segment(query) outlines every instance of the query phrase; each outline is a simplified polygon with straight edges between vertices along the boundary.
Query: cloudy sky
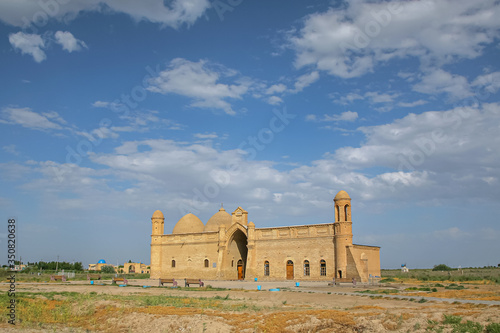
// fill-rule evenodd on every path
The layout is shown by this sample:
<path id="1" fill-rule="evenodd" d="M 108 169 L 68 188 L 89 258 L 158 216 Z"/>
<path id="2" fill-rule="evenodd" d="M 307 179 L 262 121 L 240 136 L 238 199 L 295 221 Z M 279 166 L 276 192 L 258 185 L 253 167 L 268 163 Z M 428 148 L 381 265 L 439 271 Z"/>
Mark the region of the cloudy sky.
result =
<path id="1" fill-rule="evenodd" d="M 205 223 L 223 204 L 229 212 L 242 205 L 257 227 L 333 222 L 333 196 L 342 189 L 352 196 L 354 243 L 381 246 L 382 268 L 427 267 L 442 263 L 457 267 L 498 265 L 500 249 L 500 97 L 500 5 L 494 0 L 349 1 L 133 0 L 5 0 L 0 5 L 0 211 L 5 226 L 0 235 L 5 248 L 8 217 L 17 218 L 18 253 L 24 261 L 75 260 L 88 264 L 103 259 L 115 264 L 130 260 L 148 263 L 152 213 L 159 208 L 164 214 L 167 234 L 184 214 L 193 212 Z"/>

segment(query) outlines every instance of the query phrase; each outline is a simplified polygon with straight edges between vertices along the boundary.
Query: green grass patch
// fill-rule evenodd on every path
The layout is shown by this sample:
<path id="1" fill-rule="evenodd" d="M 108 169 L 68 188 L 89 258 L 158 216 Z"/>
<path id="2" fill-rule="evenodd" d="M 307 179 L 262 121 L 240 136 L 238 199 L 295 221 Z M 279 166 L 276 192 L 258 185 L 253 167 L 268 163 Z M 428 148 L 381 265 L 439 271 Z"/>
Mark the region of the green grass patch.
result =
<path id="1" fill-rule="evenodd" d="M 444 318 L 442 322 L 444 324 L 456 324 L 461 323 L 462 319 L 462 317 L 460 316 L 448 315 L 444 314 Z"/>
<path id="2" fill-rule="evenodd" d="M 379 290 L 371 290 L 355 291 L 356 293 L 373 294 L 391 294 L 398 293 L 398 290 L 396 289 L 381 289 Z"/>
<path id="3" fill-rule="evenodd" d="M 454 290 L 462 290 L 466 288 L 462 285 L 458 285 L 454 283 L 451 284 L 445 287 L 445 289 Z"/>
<path id="4" fill-rule="evenodd" d="M 483 326 L 479 323 L 471 321 L 467 321 L 466 323 L 462 323 L 454 324 L 453 327 L 452 332 L 455 333 L 479 333 L 483 332 Z"/>
<path id="5" fill-rule="evenodd" d="M 406 288 L 405 291 L 425 291 L 430 292 L 431 290 L 431 288 L 427 287 L 408 287 L 410 288 Z"/>
<path id="6" fill-rule="evenodd" d="M 388 278 L 384 278 L 380 280 L 381 283 L 396 282 L 396 280 L 394 278 L 390 277 Z"/>
<path id="7" fill-rule="evenodd" d="M 485 328 L 485 332 L 488 333 L 500 333 L 500 323 L 489 323 Z"/>

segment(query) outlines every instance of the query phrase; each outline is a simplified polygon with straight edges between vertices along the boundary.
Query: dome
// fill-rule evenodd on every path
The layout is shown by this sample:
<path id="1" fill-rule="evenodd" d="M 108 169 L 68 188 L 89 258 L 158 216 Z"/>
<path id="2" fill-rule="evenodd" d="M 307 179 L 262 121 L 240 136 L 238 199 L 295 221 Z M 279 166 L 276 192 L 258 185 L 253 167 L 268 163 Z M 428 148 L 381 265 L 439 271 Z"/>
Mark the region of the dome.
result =
<path id="1" fill-rule="evenodd" d="M 227 213 L 223 207 L 221 207 L 218 212 L 213 215 L 208 221 L 204 229 L 205 232 L 210 231 L 219 231 L 219 226 L 221 225 L 225 225 L 226 229 L 230 227 L 232 223 L 232 216 L 228 213 Z"/>
<path id="2" fill-rule="evenodd" d="M 155 219 L 157 218 L 164 219 L 164 215 L 163 214 L 160 210 L 156 210 L 153 214 L 152 218 Z"/>
<path id="3" fill-rule="evenodd" d="M 106 261 L 103 259 L 102 259 L 98 261 L 98 264 L 106 264 Z"/>
<path id="4" fill-rule="evenodd" d="M 346 199 L 350 200 L 351 199 L 347 192 L 343 190 L 342 190 L 338 192 L 334 199 L 335 200 L 339 200 Z"/>
<path id="5" fill-rule="evenodd" d="M 189 213 L 181 218 L 176 224 L 173 230 L 172 234 L 192 233 L 196 233 L 203 232 L 204 228 L 204 224 L 203 223 L 198 217 L 191 213 Z"/>

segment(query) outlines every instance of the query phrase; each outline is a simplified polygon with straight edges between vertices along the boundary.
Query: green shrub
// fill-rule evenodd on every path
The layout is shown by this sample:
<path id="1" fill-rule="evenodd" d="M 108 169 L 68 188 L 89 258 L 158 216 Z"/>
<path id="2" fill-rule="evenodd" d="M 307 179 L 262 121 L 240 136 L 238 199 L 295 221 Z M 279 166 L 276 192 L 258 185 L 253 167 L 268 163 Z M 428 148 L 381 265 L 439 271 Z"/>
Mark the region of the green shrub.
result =
<path id="1" fill-rule="evenodd" d="M 385 278 L 380 280 L 381 283 L 391 282 L 395 282 L 396 280 L 394 278 L 390 277 L 389 278 Z"/>
<path id="2" fill-rule="evenodd" d="M 115 271 L 114 267 L 110 265 L 106 265 L 106 266 L 101 267 L 101 273 L 115 273 Z"/>
<path id="3" fill-rule="evenodd" d="M 447 286 L 446 285 L 445 289 L 454 290 L 461 290 L 466 288 L 462 285 L 451 284 Z"/>
<path id="4" fill-rule="evenodd" d="M 434 265 L 433 271 L 449 271 L 454 270 L 448 266 L 444 264 L 440 264 L 435 266 Z"/>
<path id="5" fill-rule="evenodd" d="M 488 325 L 487 325 L 485 329 L 485 332 L 488 333 L 500 333 L 500 323 L 492 323 Z"/>
<path id="6" fill-rule="evenodd" d="M 462 319 L 463 318 L 459 316 L 449 315 L 444 314 L 443 324 L 457 324 L 461 323 Z"/>
<path id="7" fill-rule="evenodd" d="M 465 322 L 467 323 L 461 323 L 455 324 L 454 323 L 452 332 L 455 333 L 480 333 L 483 331 L 483 327 L 480 323 L 469 321 Z"/>

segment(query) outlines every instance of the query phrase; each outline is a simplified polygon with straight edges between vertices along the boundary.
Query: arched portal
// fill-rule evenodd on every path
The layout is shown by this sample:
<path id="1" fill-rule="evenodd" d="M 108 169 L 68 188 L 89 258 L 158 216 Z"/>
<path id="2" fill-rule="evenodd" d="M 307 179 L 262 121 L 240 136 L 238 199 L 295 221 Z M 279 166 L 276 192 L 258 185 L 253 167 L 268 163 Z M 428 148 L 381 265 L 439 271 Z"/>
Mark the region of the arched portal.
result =
<path id="1" fill-rule="evenodd" d="M 233 234 L 229 238 L 227 244 L 226 250 L 225 271 L 225 276 L 229 279 L 236 279 L 243 280 L 245 277 L 247 262 L 247 255 L 248 251 L 247 246 L 247 237 L 245 233 L 240 229 L 236 229 Z M 232 266 L 231 263 L 236 262 L 236 265 Z"/>
<path id="2" fill-rule="evenodd" d="M 127 273 L 135 273 L 135 266 L 134 265 L 130 265 L 129 268 L 129 272 Z"/>

